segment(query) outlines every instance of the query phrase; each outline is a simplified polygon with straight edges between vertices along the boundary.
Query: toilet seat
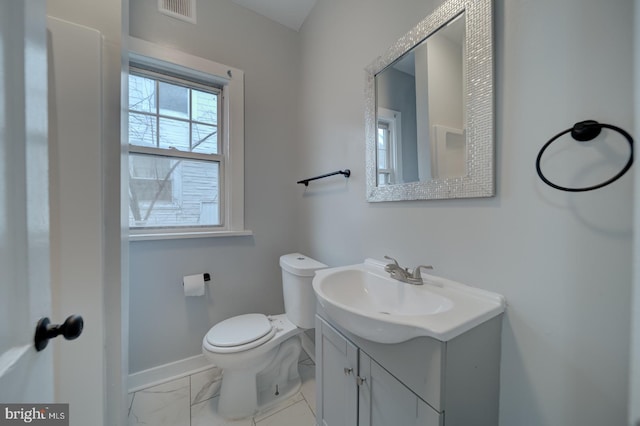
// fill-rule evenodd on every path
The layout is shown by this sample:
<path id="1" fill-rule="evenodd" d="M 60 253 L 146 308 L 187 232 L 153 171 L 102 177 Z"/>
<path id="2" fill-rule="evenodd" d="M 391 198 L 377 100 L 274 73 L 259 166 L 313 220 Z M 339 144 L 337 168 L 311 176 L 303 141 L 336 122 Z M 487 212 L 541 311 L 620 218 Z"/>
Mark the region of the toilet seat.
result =
<path id="1" fill-rule="evenodd" d="M 209 351 L 220 353 L 228 353 L 244 351 L 254 348 L 263 344 L 271 339 L 277 331 L 268 317 L 262 314 L 245 314 L 230 318 L 219 323 L 210 329 L 205 338 Z"/>

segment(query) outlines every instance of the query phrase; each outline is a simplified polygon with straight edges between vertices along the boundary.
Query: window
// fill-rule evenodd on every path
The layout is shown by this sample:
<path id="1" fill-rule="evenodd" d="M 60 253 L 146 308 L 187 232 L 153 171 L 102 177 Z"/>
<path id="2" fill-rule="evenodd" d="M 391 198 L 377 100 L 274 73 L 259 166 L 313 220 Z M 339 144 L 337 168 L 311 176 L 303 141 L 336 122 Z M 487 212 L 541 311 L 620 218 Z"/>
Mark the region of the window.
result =
<path id="1" fill-rule="evenodd" d="M 401 153 L 401 112 L 394 111 L 379 107 L 377 115 L 377 150 L 376 154 L 377 158 L 377 186 L 383 186 L 402 182 Z"/>
<path id="2" fill-rule="evenodd" d="M 132 239 L 165 238 L 238 234 L 247 236 L 243 220 L 243 75 L 242 71 L 136 39 L 130 39 L 131 48 L 128 87 L 128 127 L 129 149 L 128 162 L 129 184 L 129 226 Z"/>
<path id="3" fill-rule="evenodd" d="M 381 186 L 392 184 L 391 152 L 389 123 L 378 120 L 377 134 L 377 154 L 378 176 L 378 185 Z"/>
<path id="4" fill-rule="evenodd" d="M 161 228 L 172 227 L 219 226 L 223 223 L 220 211 L 220 170 L 224 168 L 225 158 L 221 154 L 219 121 L 221 90 L 214 86 L 207 86 L 131 66 L 129 76 L 129 106 L 128 110 L 130 154 L 129 158 L 130 228 Z"/>

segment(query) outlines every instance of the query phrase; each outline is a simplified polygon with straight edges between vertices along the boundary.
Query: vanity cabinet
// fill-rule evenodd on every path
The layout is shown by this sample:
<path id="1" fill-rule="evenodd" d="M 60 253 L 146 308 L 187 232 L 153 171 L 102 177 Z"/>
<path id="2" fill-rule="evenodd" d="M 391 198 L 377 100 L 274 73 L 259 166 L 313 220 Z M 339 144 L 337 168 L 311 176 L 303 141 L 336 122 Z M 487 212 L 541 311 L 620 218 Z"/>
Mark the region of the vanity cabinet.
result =
<path id="1" fill-rule="evenodd" d="M 396 344 L 380 344 L 360 338 L 332 323 L 320 308 L 316 320 L 316 352 L 317 426 L 387 426 L 391 425 L 414 426 L 492 426 L 498 425 L 498 396 L 501 317 L 494 318 L 447 342 L 441 342 L 431 338 L 418 338 Z"/>

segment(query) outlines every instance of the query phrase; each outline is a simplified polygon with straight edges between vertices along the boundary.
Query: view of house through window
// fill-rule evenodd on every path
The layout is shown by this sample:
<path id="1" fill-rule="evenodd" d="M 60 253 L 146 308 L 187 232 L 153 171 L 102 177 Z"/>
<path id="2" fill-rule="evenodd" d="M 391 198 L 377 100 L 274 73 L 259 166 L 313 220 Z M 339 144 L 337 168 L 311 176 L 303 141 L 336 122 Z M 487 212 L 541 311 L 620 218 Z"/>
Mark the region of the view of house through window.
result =
<path id="1" fill-rule="evenodd" d="M 224 165 L 224 158 L 221 151 L 221 92 L 219 88 L 180 79 L 174 77 L 136 68 L 131 68 L 129 78 L 129 205 L 129 224 L 131 229 L 152 228 L 208 227 L 222 225 L 221 204 L 221 178 Z"/>

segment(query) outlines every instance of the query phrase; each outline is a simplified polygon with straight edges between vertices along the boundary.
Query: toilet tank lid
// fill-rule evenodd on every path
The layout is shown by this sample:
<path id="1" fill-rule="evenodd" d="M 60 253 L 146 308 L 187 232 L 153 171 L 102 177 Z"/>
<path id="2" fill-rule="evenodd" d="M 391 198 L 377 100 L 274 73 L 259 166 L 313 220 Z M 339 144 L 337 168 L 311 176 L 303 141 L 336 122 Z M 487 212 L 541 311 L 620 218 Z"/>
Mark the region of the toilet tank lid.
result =
<path id="1" fill-rule="evenodd" d="M 287 254 L 280 257 L 280 267 L 284 270 L 295 275 L 309 277 L 314 276 L 316 270 L 327 268 L 327 265 L 302 254 L 298 253 L 293 253 L 291 254 Z"/>

